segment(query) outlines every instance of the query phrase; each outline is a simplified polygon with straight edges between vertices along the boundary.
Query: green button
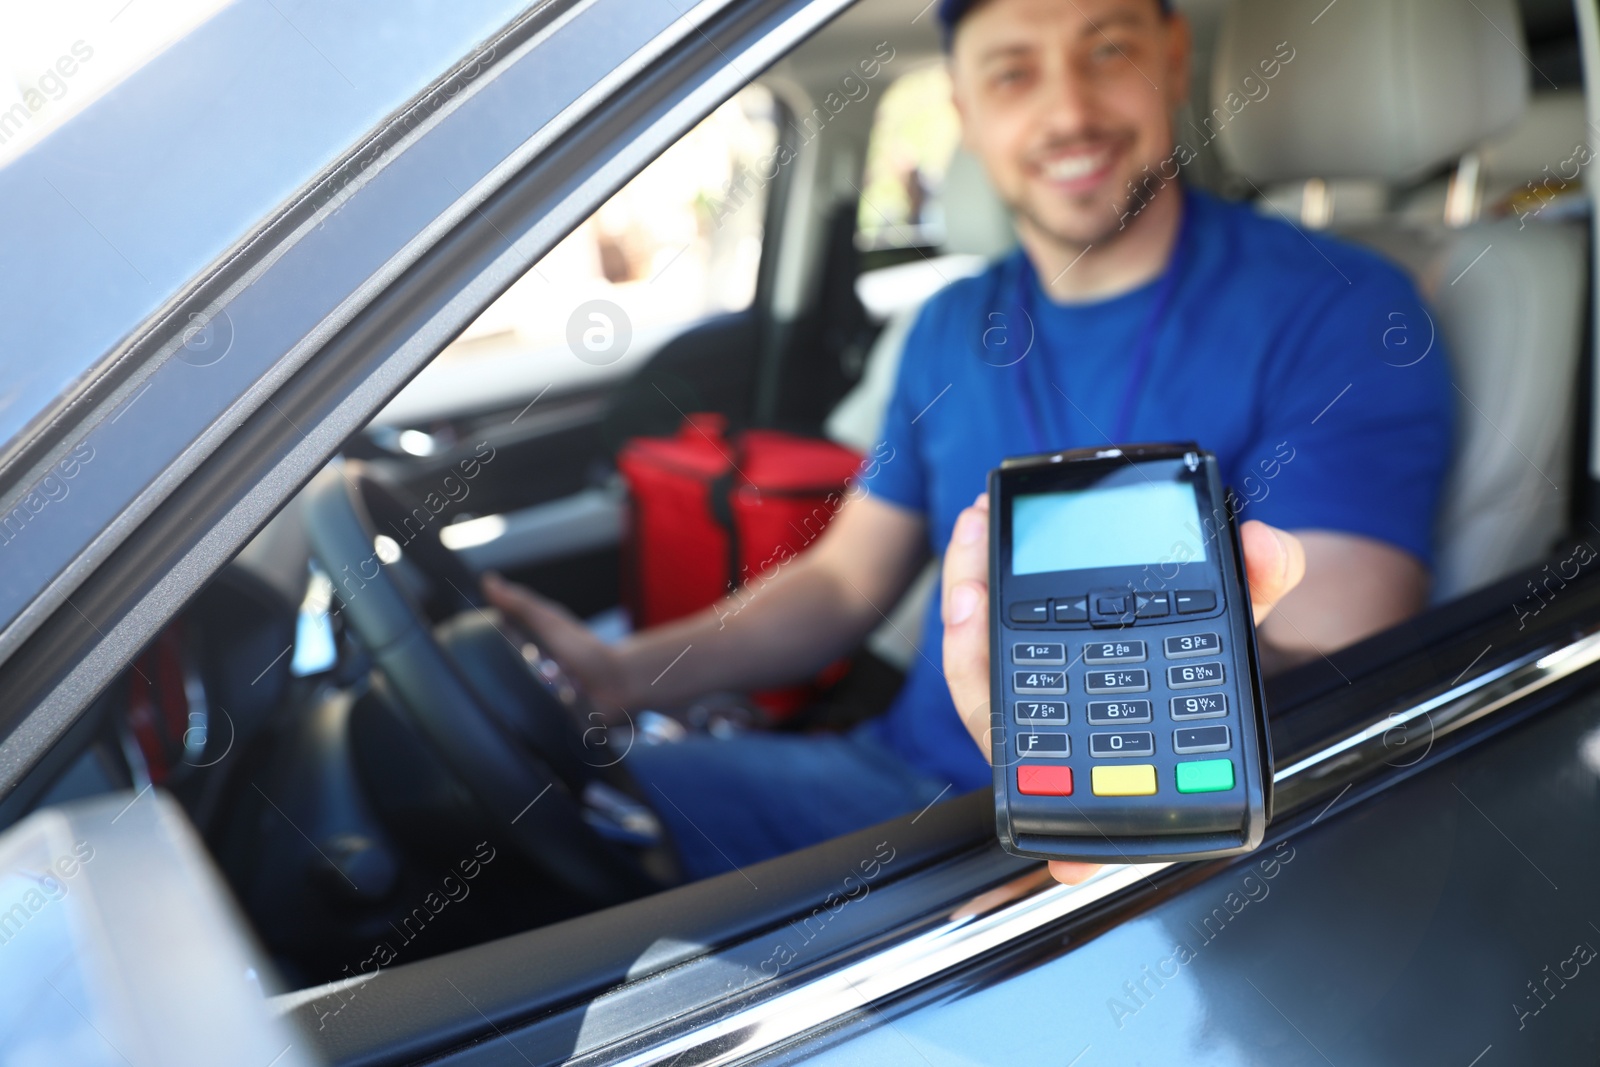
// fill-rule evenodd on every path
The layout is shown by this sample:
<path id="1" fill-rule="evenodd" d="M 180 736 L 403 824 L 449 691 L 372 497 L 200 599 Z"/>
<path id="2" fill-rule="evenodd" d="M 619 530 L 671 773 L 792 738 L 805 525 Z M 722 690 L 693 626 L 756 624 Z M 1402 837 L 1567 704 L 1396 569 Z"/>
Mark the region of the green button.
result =
<path id="1" fill-rule="evenodd" d="M 1210 760 L 1183 762 L 1176 765 L 1176 783 L 1178 792 L 1182 794 L 1232 790 L 1234 783 L 1234 773 L 1231 759 L 1214 759 Z"/>

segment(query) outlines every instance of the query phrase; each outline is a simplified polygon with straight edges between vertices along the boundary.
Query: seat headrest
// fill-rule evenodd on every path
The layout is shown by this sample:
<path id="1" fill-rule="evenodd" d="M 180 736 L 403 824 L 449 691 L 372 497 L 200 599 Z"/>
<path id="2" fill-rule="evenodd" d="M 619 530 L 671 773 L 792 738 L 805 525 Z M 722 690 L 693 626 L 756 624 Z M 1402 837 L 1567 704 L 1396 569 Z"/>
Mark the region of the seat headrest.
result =
<path id="1" fill-rule="evenodd" d="M 1528 77 L 1522 26 L 1513 0 L 1334 0 L 1233 0 L 1220 30 L 1212 76 L 1212 127 L 1230 166 L 1258 184 L 1311 179 L 1364 178 L 1402 184 L 1461 157 L 1469 148 L 1516 123 L 1526 106 Z M 1264 63 L 1280 64 L 1272 80 L 1263 80 Z"/>
<path id="2" fill-rule="evenodd" d="M 1570 179 L 1569 163 L 1590 140 L 1585 101 L 1581 90 L 1572 89 L 1537 94 L 1530 98 L 1525 118 L 1508 133 L 1481 146 L 1479 152 L 1485 188 L 1492 190 L 1501 186 L 1516 186 L 1528 181 L 1541 181 L 1551 176 Z"/>

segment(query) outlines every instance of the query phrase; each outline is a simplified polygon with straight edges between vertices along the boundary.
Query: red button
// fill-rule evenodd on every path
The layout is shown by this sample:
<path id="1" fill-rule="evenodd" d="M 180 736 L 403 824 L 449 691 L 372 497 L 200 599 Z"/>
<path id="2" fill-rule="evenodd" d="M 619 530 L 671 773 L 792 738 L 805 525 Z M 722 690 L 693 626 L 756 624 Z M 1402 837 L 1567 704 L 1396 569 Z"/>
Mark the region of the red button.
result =
<path id="1" fill-rule="evenodd" d="M 1069 796 L 1073 794 L 1073 776 L 1071 767 L 1047 765 L 1024 765 L 1017 768 L 1017 785 L 1019 792 L 1028 795 Z"/>

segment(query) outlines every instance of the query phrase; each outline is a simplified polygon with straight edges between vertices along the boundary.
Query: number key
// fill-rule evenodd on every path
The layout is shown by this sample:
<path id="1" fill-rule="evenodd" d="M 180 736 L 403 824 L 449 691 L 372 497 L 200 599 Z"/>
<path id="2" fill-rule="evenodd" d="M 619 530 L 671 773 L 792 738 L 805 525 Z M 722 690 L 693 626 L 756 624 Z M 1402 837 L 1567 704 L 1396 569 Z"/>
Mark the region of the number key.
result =
<path id="1" fill-rule="evenodd" d="M 1200 633 L 1167 637 L 1164 641 L 1164 651 L 1167 659 L 1179 659 L 1214 655 L 1221 651 L 1220 635 L 1213 632 Z"/>
<path id="2" fill-rule="evenodd" d="M 1097 758 L 1149 756 L 1154 754 L 1154 734 L 1148 731 L 1123 731 L 1121 732 L 1096 732 L 1089 735 L 1091 756 Z"/>
<path id="3" fill-rule="evenodd" d="M 1103 694 L 1132 693 L 1149 691 L 1149 672 L 1144 669 L 1121 669 L 1119 670 L 1089 671 L 1085 676 L 1085 688 L 1088 693 Z"/>
<path id="4" fill-rule="evenodd" d="M 1017 694 L 1061 694 L 1067 692 L 1067 679 L 1065 671 L 1016 671 L 1013 677 L 1013 688 Z"/>
<path id="5" fill-rule="evenodd" d="M 1173 689 L 1184 689 L 1218 685 L 1225 681 L 1224 665 L 1220 661 L 1168 667 L 1167 672 L 1168 686 Z"/>
<path id="6" fill-rule="evenodd" d="M 1065 664 L 1065 643 L 1042 643 L 1020 642 L 1013 645 L 1012 660 L 1017 665 L 1036 665 L 1040 666 L 1061 665 Z"/>
<path id="7" fill-rule="evenodd" d="M 1090 701 L 1087 706 L 1087 720 L 1090 725 L 1114 726 L 1129 723 L 1146 723 L 1152 721 L 1152 706 L 1150 700 L 1128 700 L 1124 701 Z"/>
<path id="8" fill-rule="evenodd" d="M 1186 696 L 1171 697 L 1170 708 L 1171 717 L 1176 720 L 1211 718 L 1221 717 L 1227 714 L 1228 709 L 1227 696 L 1223 693 L 1206 693 Z"/>
<path id="9" fill-rule="evenodd" d="M 1146 643 L 1140 639 L 1131 641 L 1116 641 L 1094 642 L 1085 645 L 1083 651 L 1083 663 L 1093 665 L 1143 662 L 1147 659 Z"/>
<path id="10" fill-rule="evenodd" d="M 1064 701 L 1025 701 L 1019 700 L 1014 703 L 1014 716 L 1019 723 L 1048 723 L 1056 725 L 1065 725 L 1069 720 L 1068 704 Z"/>

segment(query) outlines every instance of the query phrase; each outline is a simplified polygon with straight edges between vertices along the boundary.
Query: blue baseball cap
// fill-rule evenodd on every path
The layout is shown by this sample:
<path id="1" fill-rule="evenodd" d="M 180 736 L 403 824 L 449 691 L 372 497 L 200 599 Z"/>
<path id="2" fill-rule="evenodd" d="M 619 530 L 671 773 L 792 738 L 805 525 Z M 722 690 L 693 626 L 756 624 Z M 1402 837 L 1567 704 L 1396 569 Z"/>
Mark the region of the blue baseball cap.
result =
<path id="1" fill-rule="evenodd" d="M 939 0 L 938 15 L 941 25 L 943 46 L 945 50 L 949 51 L 955 27 L 958 23 L 970 10 L 978 5 L 983 0 Z M 1164 15 L 1171 13 L 1171 0 L 1157 0 Z"/>

